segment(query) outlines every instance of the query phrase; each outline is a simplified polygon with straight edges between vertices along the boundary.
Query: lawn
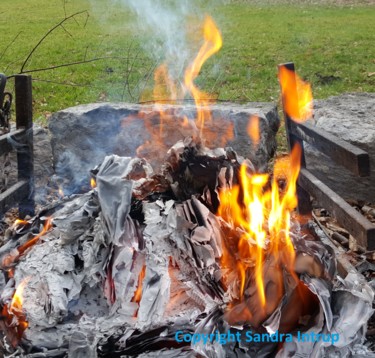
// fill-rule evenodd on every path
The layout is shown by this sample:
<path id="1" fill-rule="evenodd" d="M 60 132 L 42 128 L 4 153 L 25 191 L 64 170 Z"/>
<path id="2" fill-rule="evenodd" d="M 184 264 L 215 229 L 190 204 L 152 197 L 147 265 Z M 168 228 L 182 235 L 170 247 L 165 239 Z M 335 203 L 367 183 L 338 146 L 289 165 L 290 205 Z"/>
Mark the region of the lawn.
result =
<path id="1" fill-rule="evenodd" d="M 315 2 L 315 6 L 305 1 L 290 5 L 281 2 L 243 1 L 218 1 L 216 5 L 201 1 L 201 7 L 196 8 L 197 17 L 179 25 L 189 27 L 193 52 L 198 50 L 199 44 L 196 28 L 204 12 L 210 13 L 222 31 L 223 45 L 221 52 L 208 60 L 197 82 L 203 89 L 214 94 L 219 100 L 244 102 L 251 101 L 278 101 L 279 89 L 276 76 L 277 64 L 290 61 L 294 62 L 302 77 L 311 82 L 315 98 L 322 98 L 346 92 L 373 92 L 375 88 L 375 32 L 372 25 L 375 15 L 375 6 L 370 4 L 351 5 L 326 5 L 333 2 Z M 153 71 L 157 65 L 164 62 L 160 52 L 146 51 L 144 44 L 153 42 L 152 34 L 139 27 L 134 14 L 118 1 L 95 0 L 13 0 L 0 10 L 1 17 L 0 71 L 9 76 L 23 71 L 32 74 L 34 81 L 34 110 L 36 120 L 44 123 L 51 112 L 78 104 L 99 101 L 129 101 L 134 102 L 151 100 L 151 89 L 153 85 Z M 40 39 L 63 19 L 81 11 L 81 13 L 65 21 L 47 36 L 26 61 Z M 85 62 L 41 71 L 36 70 L 68 64 L 73 62 Z M 12 90 L 11 78 L 7 89 Z"/>

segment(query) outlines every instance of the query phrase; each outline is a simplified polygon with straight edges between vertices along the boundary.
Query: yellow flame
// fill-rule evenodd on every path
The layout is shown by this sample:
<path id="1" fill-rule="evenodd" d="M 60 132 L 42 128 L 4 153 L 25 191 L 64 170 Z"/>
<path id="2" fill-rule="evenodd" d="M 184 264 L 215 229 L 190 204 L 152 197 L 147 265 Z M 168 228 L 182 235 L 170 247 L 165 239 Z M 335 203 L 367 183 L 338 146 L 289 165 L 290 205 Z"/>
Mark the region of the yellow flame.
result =
<path id="1" fill-rule="evenodd" d="M 27 284 L 30 279 L 30 277 L 25 277 L 21 282 L 16 289 L 16 290 L 13 296 L 10 306 L 9 311 L 15 314 L 22 312 L 23 300 L 23 296 L 24 290 Z"/>
<path id="2" fill-rule="evenodd" d="M 220 191 L 220 205 L 218 214 L 235 227 L 241 228 L 244 232 L 238 243 L 238 260 L 231 268 L 237 271 L 240 284 L 240 297 L 243 298 L 247 270 L 253 270 L 260 304 L 264 309 L 266 304 L 266 295 L 264 281 L 264 261 L 265 255 L 273 255 L 279 268 L 286 267 L 292 275 L 295 256 L 294 248 L 289 233 L 291 212 L 297 206 L 296 185 L 300 167 L 301 148 L 297 145 L 293 148 L 290 158 L 290 170 L 287 176 L 288 183 L 284 196 L 280 198 L 279 189 L 276 179 L 272 180 L 271 188 L 266 187 L 269 181 L 269 174 L 249 174 L 246 165 L 242 165 L 240 171 L 240 185 L 228 190 Z M 227 258 L 228 252 L 224 251 L 223 266 L 230 266 L 231 258 Z"/>
<path id="3" fill-rule="evenodd" d="M 90 180 L 90 185 L 92 189 L 96 188 L 97 185 L 95 180 L 96 179 L 92 178 Z"/>

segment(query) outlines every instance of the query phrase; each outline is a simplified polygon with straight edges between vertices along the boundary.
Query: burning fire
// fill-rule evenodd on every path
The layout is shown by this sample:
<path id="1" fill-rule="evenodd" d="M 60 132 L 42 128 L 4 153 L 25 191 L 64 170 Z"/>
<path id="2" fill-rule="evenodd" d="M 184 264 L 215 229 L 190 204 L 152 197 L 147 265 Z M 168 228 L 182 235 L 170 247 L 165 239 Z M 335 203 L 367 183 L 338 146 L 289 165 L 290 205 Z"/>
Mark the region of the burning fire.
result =
<path id="1" fill-rule="evenodd" d="M 26 250 L 36 244 L 40 238 L 52 228 L 52 220 L 51 218 L 47 218 L 43 228 L 41 232 L 36 236 L 17 248 L 15 251 L 4 257 L 2 261 L 2 267 L 4 268 L 8 268 L 14 264 L 23 254 Z"/>
<path id="2" fill-rule="evenodd" d="M 96 182 L 94 178 L 91 178 L 90 181 L 90 185 L 92 189 L 96 188 L 97 184 L 96 186 Z"/>
<path id="3" fill-rule="evenodd" d="M 294 272 L 295 251 L 290 236 L 290 223 L 292 212 L 297 205 L 296 185 L 300 169 L 301 148 L 298 144 L 293 147 L 290 156 L 286 159 L 275 163 L 275 170 L 271 184 L 269 174 L 250 174 L 246 162 L 240 166 L 239 185 L 220 191 L 220 205 L 218 213 L 222 218 L 234 228 L 241 231 L 237 246 L 234 250 L 225 250 L 222 259 L 222 265 L 231 272 L 235 271 L 239 281 L 239 295 L 240 301 L 244 299 L 249 280 L 253 280 L 255 284 L 257 305 L 263 310 L 263 317 L 269 311 L 267 305 L 266 272 L 266 261 L 272 262 L 273 275 L 278 278 L 277 288 L 273 293 L 279 301 L 282 296 L 283 284 L 282 271 L 287 270 L 292 277 L 298 282 L 297 276 Z M 302 81 L 294 72 L 282 67 L 280 74 L 280 81 L 286 114 L 296 121 L 302 122 L 312 116 L 312 98 L 310 86 Z M 249 120 L 248 133 L 255 145 L 259 139 L 259 119 L 254 117 Z M 282 175 L 287 183 L 282 196 L 277 179 Z M 250 319 L 255 311 L 248 308 L 240 312 Z M 229 280 L 225 276 L 224 280 Z"/>
<path id="4" fill-rule="evenodd" d="M 218 52 L 222 45 L 222 38 L 220 32 L 211 17 L 206 16 L 203 26 L 203 37 L 204 41 L 195 58 L 187 68 L 184 73 L 184 84 L 183 86 L 170 75 L 166 64 L 162 64 L 156 70 L 154 74 L 154 87 L 152 95 L 154 104 L 154 108 L 158 113 L 158 119 L 153 115 L 145 114 L 143 119 L 150 138 L 137 149 L 137 155 L 155 161 L 155 157 L 162 156 L 161 161 L 164 160 L 165 154 L 178 140 L 193 136 L 205 141 L 205 145 L 210 146 L 224 146 L 228 140 L 233 139 L 233 123 L 229 121 L 216 118 L 215 123 L 211 121 L 211 113 L 208 105 L 213 102 L 213 96 L 200 90 L 194 82 L 198 76 L 205 61 L 213 55 Z M 188 91 L 193 98 L 196 106 L 197 114 L 195 119 L 184 116 L 176 115 L 172 108 L 166 109 L 165 104 L 174 104 L 179 100 L 183 100 Z M 146 92 L 142 99 L 144 102 L 148 98 L 149 94 Z M 204 126 L 209 122 L 214 128 Z M 126 118 L 127 124 L 131 118 Z"/>
<path id="5" fill-rule="evenodd" d="M 16 290 L 14 294 L 11 302 L 9 308 L 6 303 L 3 307 L 2 314 L 5 319 L 6 324 L 8 328 L 13 329 L 17 339 L 12 340 L 13 347 L 17 345 L 17 341 L 22 337 L 24 331 L 27 329 L 28 325 L 22 306 L 23 304 L 23 294 L 25 287 L 30 279 L 30 277 L 25 277 L 19 285 Z"/>
<path id="6" fill-rule="evenodd" d="M 311 87 L 309 83 L 303 81 L 296 73 L 285 66 L 281 66 L 279 70 L 279 78 L 282 94 L 284 108 L 287 115 L 297 122 L 303 122 L 312 117 L 312 104 L 313 99 Z"/>
<path id="7" fill-rule="evenodd" d="M 267 255 L 273 255 L 276 260 L 276 266 L 287 268 L 292 274 L 294 264 L 295 254 L 289 233 L 291 212 L 297 207 L 296 182 L 299 174 L 301 150 L 299 146 L 294 146 L 291 155 L 291 167 L 288 176 L 288 185 L 282 198 L 280 197 L 278 184 L 275 177 L 272 181 L 271 188 L 267 188 L 269 181 L 269 175 L 261 174 L 249 175 L 246 164 L 242 165 L 240 171 L 240 185 L 220 193 L 220 206 L 218 214 L 225 220 L 236 228 L 241 228 L 243 233 L 238 242 L 238 260 L 235 266 L 240 280 L 240 297 L 243 297 L 247 278 L 247 270 L 254 268 L 255 278 L 258 296 L 262 307 L 265 308 L 266 300 L 263 266 L 264 261 Z M 223 263 L 226 267 L 231 260 L 223 256 Z"/>
<path id="8" fill-rule="evenodd" d="M 192 64 L 186 70 L 184 79 L 185 85 L 194 98 L 197 110 L 197 119 L 196 123 L 198 128 L 200 128 L 201 137 L 204 126 L 206 120 L 210 119 L 210 113 L 205 107 L 210 103 L 207 99 L 208 95 L 200 90 L 195 86 L 194 81 L 199 74 L 202 67 L 206 60 L 214 54 L 218 52 L 222 46 L 222 37 L 212 18 L 207 16 L 204 23 L 204 43 L 201 48 Z"/>

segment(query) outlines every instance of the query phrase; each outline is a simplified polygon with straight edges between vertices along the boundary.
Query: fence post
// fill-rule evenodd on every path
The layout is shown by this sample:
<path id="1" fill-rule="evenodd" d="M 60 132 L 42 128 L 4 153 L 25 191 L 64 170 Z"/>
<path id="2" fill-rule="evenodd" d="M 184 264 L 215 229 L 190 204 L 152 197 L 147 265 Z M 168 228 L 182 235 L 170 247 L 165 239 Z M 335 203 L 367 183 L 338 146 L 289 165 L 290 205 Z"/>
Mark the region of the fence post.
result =
<path id="1" fill-rule="evenodd" d="M 15 98 L 16 120 L 16 125 L 17 129 L 25 129 L 25 134 L 17 151 L 18 175 L 18 180 L 26 180 L 29 184 L 25 194 L 25 198 L 19 202 L 19 215 L 22 219 L 27 215 L 33 216 L 35 208 L 34 195 L 34 168 L 33 145 L 33 132 L 32 83 L 32 79 L 30 75 L 15 75 Z"/>
<path id="2" fill-rule="evenodd" d="M 292 119 L 288 115 L 285 110 L 284 97 L 283 100 L 283 110 L 285 122 L 285 127 L 288 147 L 290 153 L 293 147 L 297 142 L 300 146 L 302 151 L 301 156 L 301 168 L 307 167 L 306 166 L 304 150 L 304 145 L 303 140 L 293 135 L 290 129 Z M 310 214 L 312 210 L 312 207 L 309 193 L 305 190 L 298 184 L 296 189 L 298 198 L 298 205 L 297 209 L 300 214 Z M 284 67 L 291 71 L 295 74 L 295 68 L 294 63 L 289 62 L 278 66 L 280 72 L 280 67 Z M 292 87 L 293 93 L 291 96 L 298 98 L 297 82 L 294 75 L 294 82 Z"/>

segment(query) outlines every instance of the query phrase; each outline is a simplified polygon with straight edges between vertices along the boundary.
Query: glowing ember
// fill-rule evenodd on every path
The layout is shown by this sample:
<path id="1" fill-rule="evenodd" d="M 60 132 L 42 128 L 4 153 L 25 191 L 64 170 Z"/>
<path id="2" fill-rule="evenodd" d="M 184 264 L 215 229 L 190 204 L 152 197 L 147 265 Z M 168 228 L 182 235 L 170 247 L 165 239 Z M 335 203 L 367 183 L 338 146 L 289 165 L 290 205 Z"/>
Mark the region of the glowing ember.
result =
<path id="1" fill-rule="evenodd" d="M 137 289 L 134 294 L 132 301 L 135 302 L 139 303 L 140 302 L 142 297 L 142 293 L 143 281 L 145 276 L 146 270 L 146 266 L 143 266 L 141 271 L 138 277 L 138 284 Z"/>
<path id="2" fill-rule="evenodd" d="M 282 94 L 284 108 L 287 115 L 297 122 L 302 122 L 312 117 L 312 104 L 313 98 L 310 84 L 305 82 L 293 71 L 284 66 L 281 66 L 279 72 L 279 78 Z"/>

